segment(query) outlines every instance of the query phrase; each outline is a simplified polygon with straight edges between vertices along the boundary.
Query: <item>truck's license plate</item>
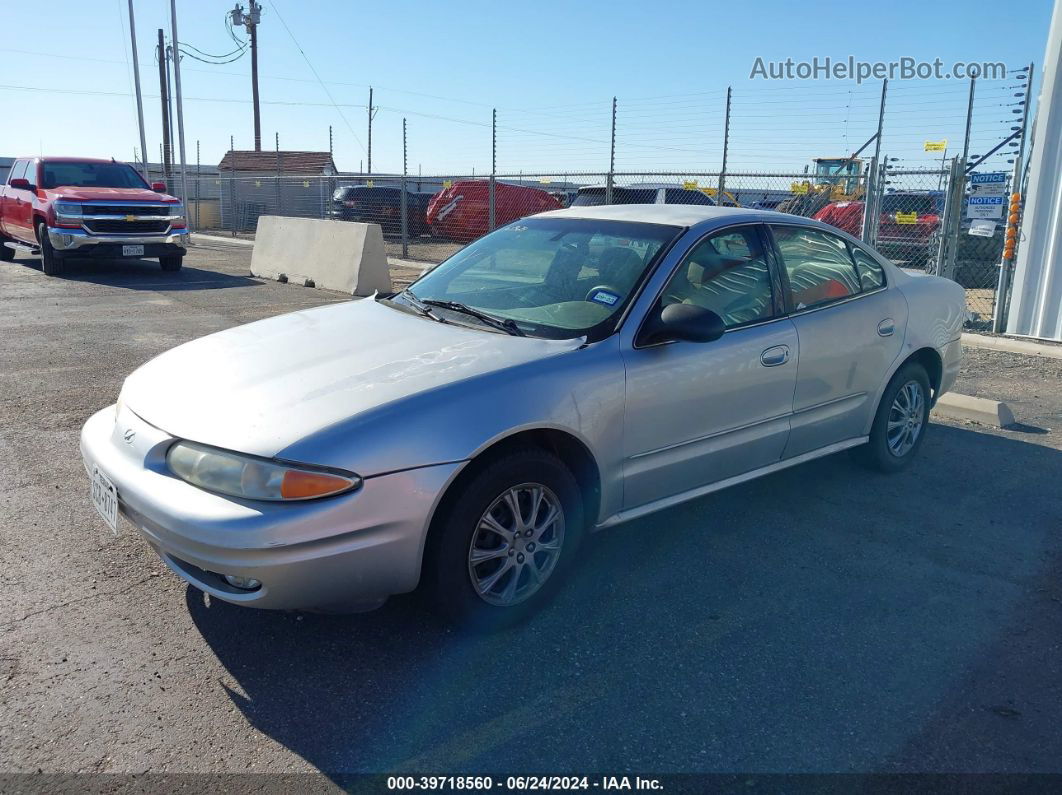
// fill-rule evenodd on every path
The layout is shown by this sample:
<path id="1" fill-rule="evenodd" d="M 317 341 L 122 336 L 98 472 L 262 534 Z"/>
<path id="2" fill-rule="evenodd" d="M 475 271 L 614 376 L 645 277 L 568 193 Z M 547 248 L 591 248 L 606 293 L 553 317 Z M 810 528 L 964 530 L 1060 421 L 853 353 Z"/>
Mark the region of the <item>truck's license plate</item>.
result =
<path id="1" fill-rule="evenodd" d="M 93 465 L 91 483 L 91 499 L 100 516 L 104 519 L 115 535 L 117 535 L 118 507 L 117 491 L 113 483 L 99 470 L 98 466 Z"/>
<path id="2" fill-rule="evenodd" d="M 122 250 L 123 256 L 144 256 L 144 245 L 123 245 Z"/>

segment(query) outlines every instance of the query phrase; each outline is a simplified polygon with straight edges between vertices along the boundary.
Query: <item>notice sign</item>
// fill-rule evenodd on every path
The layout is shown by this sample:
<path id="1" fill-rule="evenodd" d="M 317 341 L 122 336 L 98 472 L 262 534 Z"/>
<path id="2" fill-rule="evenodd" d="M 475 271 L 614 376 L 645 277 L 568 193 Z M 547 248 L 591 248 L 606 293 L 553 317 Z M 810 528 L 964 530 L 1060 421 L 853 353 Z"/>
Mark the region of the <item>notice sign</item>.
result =
<path id="1" fill-rule="evenodd" d="M 946 151 L 947 147 L 947 139 L 939 141 L 924 141 L 924 151 L 929 152 Z"/>
<path id="2" fill-rule="evenodd" d="M 1001 196 L 1005 195 L 1007 191 L 1008 175 L 1004 172 L 993 172 L 995 173 L 973 174 L 970 178 L 970 187 L 972 195 L 981 196 Z"/>
<path id="3" fill-rule="evenodd" d="M 967 217 L 973 219 L 1000 219 L 1003 217 L 1004 199 L 1003 195 L 997 196 L 985 196 L 971 195 L 968 200 L 967 211 Z"/>
<path id="4" fill-rule="evenodd" d="M 896 224 L 906 224 L 904 225 L 916 224 L 918 220 L 918 214 L 915 212 L 903 213 L 905 212 L 897 212 L 895 215 Z"/>
<path id="5" fill-rule="evenodd" d="M 983 237 L 992 237 L 995 231 L 997 225 L 995 221 L 985 220 L 973 220 L 968 231 L 968 235 Z"/>

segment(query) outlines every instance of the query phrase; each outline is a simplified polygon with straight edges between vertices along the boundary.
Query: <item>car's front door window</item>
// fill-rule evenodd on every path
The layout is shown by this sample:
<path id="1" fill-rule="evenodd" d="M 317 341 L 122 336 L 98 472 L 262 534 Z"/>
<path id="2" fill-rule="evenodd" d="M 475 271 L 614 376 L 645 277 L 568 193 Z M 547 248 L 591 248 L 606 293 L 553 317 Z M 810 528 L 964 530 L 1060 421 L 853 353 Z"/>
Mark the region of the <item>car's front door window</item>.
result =
<path id="1" fill-rule="evenodd" d="M 773 298 L 771 279 L 762 243 L 756 226 L 747 226 L 720 232 L 697 244 L 680 265 L 663 291 L 661 301 L 663 306 L 675 303 L 693 304 L 711 310 L 720 316 L 728 329 L 768 319 L 772 316 Z"/>

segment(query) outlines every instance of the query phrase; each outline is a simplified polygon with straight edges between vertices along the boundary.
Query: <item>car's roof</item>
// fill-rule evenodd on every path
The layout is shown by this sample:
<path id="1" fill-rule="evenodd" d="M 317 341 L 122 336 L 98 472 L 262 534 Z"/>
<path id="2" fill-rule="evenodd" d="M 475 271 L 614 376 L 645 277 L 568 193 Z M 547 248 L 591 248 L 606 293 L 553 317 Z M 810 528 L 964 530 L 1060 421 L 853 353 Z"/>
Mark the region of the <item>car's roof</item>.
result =
<path id="1" fill-rule="evenodd" d="M 754 209 L 685 204 L 615 204 L 611 205 L 579 206 L 541 213 L 534 217 L 577 218 L 614 220 L 682 226 L 692 226 L 705 221 L 720 219 L 730 222 L 746 220 L 761 221 L 768 217 L 774 218 L 777 214 Z"/>

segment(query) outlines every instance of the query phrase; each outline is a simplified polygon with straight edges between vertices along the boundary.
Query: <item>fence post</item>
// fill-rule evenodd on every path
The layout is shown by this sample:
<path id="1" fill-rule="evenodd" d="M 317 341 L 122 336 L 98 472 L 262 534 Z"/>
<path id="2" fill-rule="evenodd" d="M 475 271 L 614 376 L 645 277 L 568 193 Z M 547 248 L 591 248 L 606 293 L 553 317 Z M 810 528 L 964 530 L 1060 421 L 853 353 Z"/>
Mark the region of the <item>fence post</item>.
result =
<path id="1" fill-rule="evenodd" d="M 275 192 L 276 196 L 276 214 L 281 216 L 282 212 L 281 183 L 281 156 L 279 146 L 279 133 L 278 130 L 275 134 L 276 158 L 276 175 L 275 182 L 276 188 Z"/>
<path id="2" fill-rule="evenodd" d="M 732 88 L 728 85 L 726 100 L 722 161 L 718 182 L 716 202 L 718 206 L 723 206 L 723 198 L 725 186 L 725 176 L 727 167 L 728 155 L 729 131 L 731 104 Z"/>
<path id="3" fill-rule="evenodd" d="M 609 169 L 606 180 L 605 199 L 605 204 L 612 204 L 613 200 L 613 195 L 615 164 L 616 119 L 617 101 L 615 95 L 612 101 L 611 124 L 611 133 L 610 156 Z"/>
<path id="4" fill-rule="evenodd" d="M 873 245 L 876 237 L 879 216 L 880 198 L 883 192 L 886 179 L 885 169 L 878 161 L 878 155 L 873 155 L 866 173 L 866 185 L 864 197 L 863 218 L 860 239 L 869 245 Z"/>
<path id="5" fill-rule="evenodd" d="M 403 153 L 402 164 L 401 197 L 400 207 L 401 213 L 401 223 L 402 255 L 403 259 L 408 259 L 408 238 L 409 234 L 407 205 L 408 201 L 407 192 L 407 121 L 403 117 L 402 128 L 402 145 Z"/>
<path id="6" fill-rule="evenodd" d="M 965 195 L 966 169 L 965 161 L 960 157 L 953 160 L 952 171 L 949 177 L 949 186 L 945 223 L 942 233 L 944 250 L 943 255 L 938 263 L 939 275 L 949 279 L 955 276 L 960 223 L 963 200 Z"/>
<path id="7" fill-rule="evenodd" d="M 1020 218 L 1020 208 L 1024 200 L 1023 189 L 1021 182 L 1028 123 L 1032 85 L 1034 77 L 1034 65 L 1030 63 L 1028 69 L 1021 127 L 1018 150 L 1015 156 L 1008 200 L 1005 234 L 1014 236 L 1004 238 L 1004 251 L 1000 262 L 993 317 L 993 332 L 1002 333 L 1004 329 L 1011 271 L 1014 265 L 1014 250 L 1016 246 L 1011 244 L 1010 240 L 1016 241 Z M 1015 205 L 1013 214 L 1010 206 Z"/>
<path id="8" fill-rule="evenodd" d="M 974 106 L 976 78 L 971 76 L 968 97 L 968 103 L 962 157 L 965 161 L 969 156 L 969 149 L 972 126 L 972 117 Z"/>
<path id="9" fill-rule="evenodd" d="M 196 201 L 195 222 L 195 231 L 199 231 L 200 225 L 201 186 L 201 171 L 200 142 L 197 138 L 196 145 L 196 184 L 195 197 Z"/>
<path id="10" fill-rule="evenodd" d="M 492 151 L 491 172 L 489 182 L 489 208 L 488 231 L 493 231 L 496 227 L 496 155 L 497 151 L 496 140 L 496 126 L 497 112 L 495 107 L 492 111 Z"/>
<path id="11" fill-rule="evenodd" d="M 231 157 L 229 189 L 230 197 L 230 223 L 232 236 L 235 237 L 237 233 L 237 218 L 236 201 L 235 178 L 235 169 L 236 157 L 234 149 L 234 136 L 230 136 L 230 153 Z"/>

